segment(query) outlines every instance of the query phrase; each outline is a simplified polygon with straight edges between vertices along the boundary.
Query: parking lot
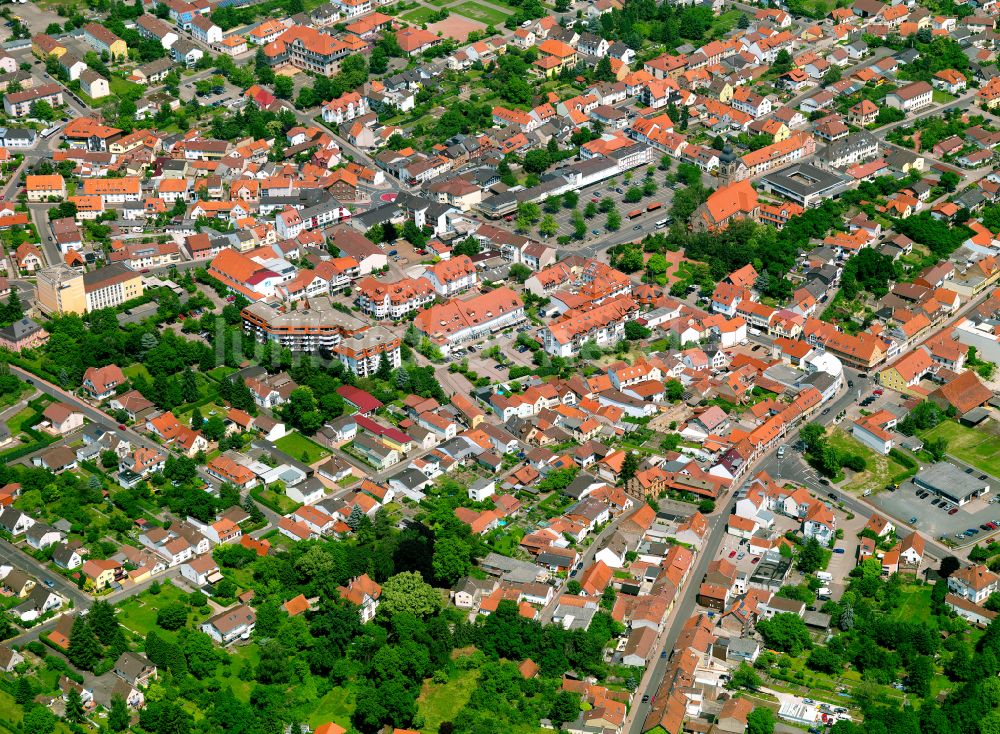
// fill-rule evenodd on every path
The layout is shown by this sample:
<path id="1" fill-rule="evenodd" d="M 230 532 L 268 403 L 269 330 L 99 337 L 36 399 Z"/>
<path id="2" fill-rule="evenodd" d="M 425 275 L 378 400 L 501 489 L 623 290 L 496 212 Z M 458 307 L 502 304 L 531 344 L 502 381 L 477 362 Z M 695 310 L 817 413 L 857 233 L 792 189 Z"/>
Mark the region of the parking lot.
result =
<path id="1" fill-rule="evenodd" d="M 943 510 L 932 504 L 934 496 L 928 496 L 923 499 L 917 497 L 918 488 L 910 481 L 906 481 L 894 492 L 881 492 L 869 499 L 888 514 L 900 519 L 918 518 L 911 525 L 927 537 L 947 539 L 960 546 L 969 545 L 977 542 L 982 543 L 995 536 L 1000 530 L 981 531 L 980 526 L 989 522 L 1000 522 L 1000 506 L 989 502 L 996 495 L 990 494 L 960 507 L 955 514 L 950 514 L 948 509 Z M 969 537 L 957 538 L 958 534 L 970 529 L 977 529 L 977 533 Z"/>

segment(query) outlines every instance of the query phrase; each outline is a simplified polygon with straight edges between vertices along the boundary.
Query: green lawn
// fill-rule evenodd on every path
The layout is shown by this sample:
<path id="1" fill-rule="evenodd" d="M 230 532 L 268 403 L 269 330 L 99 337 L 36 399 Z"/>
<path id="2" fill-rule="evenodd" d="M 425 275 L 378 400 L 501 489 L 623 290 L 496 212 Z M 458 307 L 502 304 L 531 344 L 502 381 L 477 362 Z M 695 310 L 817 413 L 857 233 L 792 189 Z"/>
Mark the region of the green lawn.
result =
<path id="1" fill-rule="evenodd" d="M 491 7 L 487 7 L 471 1 L 467 0 L 450 7 L 454 12 L 470 19 L 478 21 L 495 26 L 503 24 L 509 14 L 502 12 Z"/>
<path id="2" fill-rule="evenodd" d="M 125 628 L 144 637 L 151 631 L 155 629 L 160 633 L 166 635 L 171 634 L 157 627 L 156 619 L 159 608 L 180 600 L 187 595 L 171 583 L 162 583 L 161 588 L 161 594 L 153 595 L 146 591 L 139 595 L 130 598 L 119 605 L 118 619 Z"/>
<path id="3" fill-rule="evenodd" d="M 326 694 L 319 702 L 310 715 L 308 723 L 314 728 L 324 723 L 333 722 L 351 730 L 351 716 L 354 709 L 355 695 L 352 690 L 340 687 L 335 687 Z"/>
<path id="4" fill-rule="evenodd" d="M 130 378 L 134 378 L 141 375 L 148 380 L 152 380 L 152 377 L 145 365 L 141 363 L 136 363 L 126 367 L 122 370 L 126 377 Z"/>
<path id="5" fill-rule="evenodd" d="M 907 469 L 891 458 L 877 453 L 861 443 L 843 430 L 837 429 L 830 434 L 828 438 L 829 443 L 839 450 L 863 456 L 866 462 L 867 467 L 865 471 L 855 474 L 842 486 L 845 490 L 861 492 L 869 489 L 873 491 L 881 490 L 896 476 Z"/>
<path id="6" fill-rule="evenodd" d="M 419 7 L 401 15 L 401 18 L 409 22 L 417 25 L 427 23 L 436 11 L 426 7 Z"/>
<path id="7" fill-rule="evenodd" d="M 892 613 L 895 618 L 912 622 L 925 623 L 930 620 L 931 596 L 933 587 L 928 585 L 921 586 L 908 586 L 903 589 L 904 600 L 900 607 Z"/>
<path id="8" fill-rule="evenodd" d="M 425 725 L 422 730 L 433 734 L 437 732 L 440 724 L 444 721 L 453 721 L 455 717 L 468 701 L 478 681 L 478 671 L 471 670 L 458 673 L 450 680 L 442 685 L 426 681 L 417 702 L 420 712 L 425 716 Z"/>
<path id="9" fill-rule="evenodd" d="M 18 412 L 7 421 L 8 427 L 12 436 L 16 436 L 21 430 L 22 425 L 27 421 L 29 421 L 36 413 L 35 409 L 31 407 L 26 407 Z"/>
<path id="10" fill-rule="evenodd" d="M 311 464 L 329 455 L 330 451 L 312 440 L 294 431 L 274 442 L 281 451 L 298 460 L 302 460 L 306 463 Z"/>
<path id="11" fill-rule="evenodd" d="M 142 86 L 115 75 L 111 75 L 109 79 L 109 87 L 112 95 L 123 96 L 134 90 L 141 92 L 145 89 Z"/>
<path id="12" fill-rule="evenodd" d="M 0 691 L 0 727 L 12 731 L 19 730 L 21 721 L 23 717 L 23 711 L 16 703 L 13 697 L 4 691 Z"/>
<path id="13" fill-rule="evenodd" d="M 975 428 L 966 427 L 953 420 L 943 422 L 921 436 L 925 441 L 930 438 L 945 438 L 948 442 L 947 452 L 959 460 L 995 477 L 1000 477 L 1000 427 L 991 419 Z"/>
<path id="14" fill-rule="evenodd" d="M 934 89 L 932 95 L 932 99 L 934 103 L 941 104 L 947 104 L 955 100 L 956 97 L 942 90 Z"/>
<path id="15" fill-rule="evenodd" d="M 210 377 L 216 380 L 220 380 L 229 375 L 237 371 L 236 368 L 223 365 L 215 368 L 206 373 Z"/>
<path id="16" fill-rule="evenodd" d="M 301 505 L 283 494 L 278 494 L 274 491 L 263 489 L 251 490 L 251 495 L 275 511 L 283 515 L 293 512 Z M 284 536 L 278 536 L 283 538 Z"/>
<path id="17" fill-rule="evenodd" d="M 34 389 L 25 382 L 18 382 L 19 389 L 12 392 L 0 395 L 0 408 L 4 408 L 16 404 L 23 397 L 34 391 Z"/>

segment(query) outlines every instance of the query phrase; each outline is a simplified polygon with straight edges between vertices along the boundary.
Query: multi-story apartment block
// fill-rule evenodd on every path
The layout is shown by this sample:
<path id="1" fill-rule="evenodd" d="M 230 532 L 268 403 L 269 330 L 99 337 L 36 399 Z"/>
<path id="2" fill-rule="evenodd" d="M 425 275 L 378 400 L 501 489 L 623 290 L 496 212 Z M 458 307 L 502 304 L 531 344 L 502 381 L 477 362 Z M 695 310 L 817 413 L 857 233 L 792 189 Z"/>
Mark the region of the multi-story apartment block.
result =
<path id="1" fill-rule="evenodd" d="M 349 370 L 359 377 L 369 377 L 375 375 L 384 355 L 391 369 L 397 369 L 401 363 L 401 340 L 384 327 L 376 326 L 375 327 L 359 332 L 344 340 L 334 349 L 341 363 Z"/>
<path id="2" fill-rule="evenodd" d="M 378 319 L 401 319 L 411 312 L 420 310 L 435 299 L 436 295 L 435 289 L 427 278 L 405 278 L 392 284 L 368 277 L 358 283 L 358 304 L 363 312 Z"/>

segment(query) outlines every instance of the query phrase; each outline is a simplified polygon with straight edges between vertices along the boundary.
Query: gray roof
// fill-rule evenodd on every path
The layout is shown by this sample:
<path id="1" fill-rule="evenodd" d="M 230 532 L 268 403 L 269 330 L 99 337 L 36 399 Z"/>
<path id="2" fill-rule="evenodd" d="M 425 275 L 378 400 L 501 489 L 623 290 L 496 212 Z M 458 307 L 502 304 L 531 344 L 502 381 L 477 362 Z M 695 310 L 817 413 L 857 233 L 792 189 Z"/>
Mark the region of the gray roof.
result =
<path id="1" fill-rule="evenodd" d="M 917 483 L 940 492 L 945 492 L 950 496 L 964 497 L 987 486 L 986 482 L 978 479 L 976 473 L 968 474 L 949 462 L 939 462 L 924 469 L 915 476 L 914 481 Z"/>

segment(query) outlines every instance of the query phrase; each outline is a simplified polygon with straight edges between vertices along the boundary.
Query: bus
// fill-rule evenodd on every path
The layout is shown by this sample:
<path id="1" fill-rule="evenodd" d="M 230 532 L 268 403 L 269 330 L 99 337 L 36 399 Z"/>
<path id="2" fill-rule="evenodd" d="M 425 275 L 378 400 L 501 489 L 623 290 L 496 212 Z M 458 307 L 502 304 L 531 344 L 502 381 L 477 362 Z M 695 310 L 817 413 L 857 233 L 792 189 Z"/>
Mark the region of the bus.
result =
<path id="1" fill-rule="evenodd" d="M 668 220 L 666 218 L 659 220 L 655 223 L 655 227 L 658 229 L 666 228 L 668 224 Z"/>
<path id="2" fill-rule="evenodd" d="M 641 209 L 636 209 L 631 211 L 627 215 L 628 219 L 633 219 L 642 215 L 645 212 Z"/>
<path id="3" fill-rule="evenodd" d="M 660 202 L 653 202 L 648 205 L 646 209 L 647 212 L 652 212 L 662 208 L 663 204 Z"/>

